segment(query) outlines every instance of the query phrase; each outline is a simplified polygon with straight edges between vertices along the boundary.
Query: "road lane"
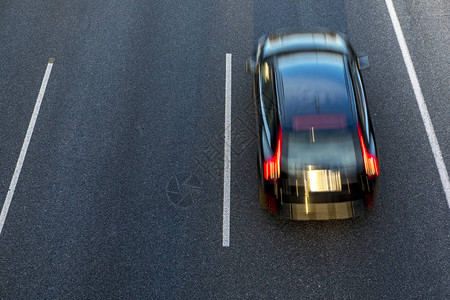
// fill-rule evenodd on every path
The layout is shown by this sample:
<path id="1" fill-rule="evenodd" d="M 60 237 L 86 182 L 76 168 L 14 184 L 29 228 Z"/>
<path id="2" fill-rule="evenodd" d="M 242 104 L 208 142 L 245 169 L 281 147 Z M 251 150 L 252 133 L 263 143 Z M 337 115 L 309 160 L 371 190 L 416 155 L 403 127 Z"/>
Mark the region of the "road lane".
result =
<path id="1" fill-rule="evenodd" d="M 406 26 L 404 26 L 409 38 L 407 43 L 413 43 L 410 52 L 413 59 L 418 67 L 416 72 L 420 75 L 420 82 L 424 81 L 422 90 L 429 109 L 431 120 L 433 122 L 437 138 L 437 142 L 447 146 L 450 142 L 450 107 L 447 100 L 450 96 L 450 55 L 448 50 L 450 41 L 449 35 L 450 31 L 450 4 L 445 1 L 438 1 L 434 3 L 425 3 L 413 2 L 412 5 L 405 6 L 403 2 L 396 3 L 399 17 Z M 448 181 L 448 171 L 450 155 L 449 147 L 443 146 L 441 152 L 443 162 L 436 159 L 446 193 L 448 204 L 450 208 L 450 187 Z M 431 31 L 437 32 L 431 36 L 429 33 Z"/>
<path id="2" fill-rule="evenodd" d="M 18 284 L 1 283 L 2 296 L 11 295 L 15 298 L 28 298 L 34 295 L 86 297 L 104 297 L 113 294 L 126 298 L 156 295 L 165 298 L 172 298 L 179 293 L 204 257 L 201 251 L 206 245 L 219 246 L 221 239 L 221 184 L 219 180 L 206 184 L 208 169 L 197 169 L 199 158 L 215 136 L 223 133 L 223 106 L 223 93 L 225 48 L 213 49 L 204 48 L 203 44 L 212 39 L 208 23 L 213 23 L 196 3 L 187 8 L 175 2 L 153 5 L 144 2 L 131 6 L 118 0 L 106 7 L 97 3 L 84 4 L 86 11 L 76 11 L 66 19 L 79 21 L 58 34 L 59 47 L 54 51 L 59 63 L 53 71 L 54 78 L 35 135 L 16 195 L 0 243 L 2 259 L 1 277 Z M 205 187 L 206 196 L 196 194 L 196 206 L 184 208 L 172 204 L 166 194 L 166 187 L 171 178 L 186 173 L 196 174 Z M 196 28 L 205 28 L 201 35 Z M 45 11 L 35 12 L 45 16 Z M 201 86 L 197 82 L 209 82 Z"/>
<path id="3" fill-rule="evenodd" d="M 363 51 L 370 55 L 371 69 L 363 71 L 368 95 L 369 106 L 373 116 L 380 156 L 381 168 L 380 198 L 373 211 L 363 219 L 350 221 L 322 223 L 281 223 L 264 219 L 256 211 L 256 184 L 243 195 L 236 191 L 234 203 L 251 202 L 241 211 L 231 212 L 240 222 L 233 222 L 236 233 L 234 243 L 238 250 L 235 256 L 226 258 L 236 263 L 229 270 L 230 274 L 237 273 L 236 269 L 247 270 L 246 274 L 238 285 L 231 277 L 227 282 L 232 290 L 241 289 L 230 296 L 248 293 L 253 297 L 294 297 L 300 293 L 315 298 L 363 298 L 369 295 L 374 298 L 387 297 L 408 298 L 418 294 L 424 297 L 442 297 L 450 292 L 444 283 L 450 278 L 448 265 L 449 257 L 448 211 L 444 195 L 409 80 L 385 5 L 371 1 L 345 1 L 341 4 L 344 8 L 338 19 L 319 17 L 328 14 L 322 11 L 316 15 L 302 16 L 302 10 L 292 7 L 288 10 L 268 10 L 268 2 L 259 13 L 259 22 L 267 28 L 284 20 L 299 20 L 310 17 L 313 25 L 335 28 L 345 33 L 358 51 Z M 246 168 L 235 168 L 233 175 L 237 183 L 250 182 L 253 176 L 245 177 Z M 333 12 L 340 11 L 330 3 L 325 3 Z M 251 285 L 256 286 L 250 293 L 245 287 Z M 252 162 L 254 156 L 249 154 L 247 161 Z M 259 281 L 253 280 L 260 275 Z"/>
<path id="4" fill-rule="evenodd" d="M 393 24 L 394 29 L 408 73 L 421 116 L 435 161 L 449 208 L 450 208 L 450 183 L 447 169 L 443 160 L 442 154 L 430 116 L 427 105 L 426 104 L 423 95 L 411 57 L 401 26 L 399 22 L 395 8 L 391 0 L 386 0 L 386 4 Z"/>

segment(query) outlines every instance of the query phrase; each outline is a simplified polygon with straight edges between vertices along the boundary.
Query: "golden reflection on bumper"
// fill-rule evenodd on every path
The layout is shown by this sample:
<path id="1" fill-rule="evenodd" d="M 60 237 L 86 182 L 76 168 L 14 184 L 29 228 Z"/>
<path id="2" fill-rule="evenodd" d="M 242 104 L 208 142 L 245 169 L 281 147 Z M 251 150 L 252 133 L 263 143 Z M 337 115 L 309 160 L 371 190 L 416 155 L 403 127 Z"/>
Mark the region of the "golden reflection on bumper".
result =
<path id="1" fill-rule="evenodd" d="M 349 202 L 325 203 L 309 203 L 305 204 L 291 203 L 283 205 L 290 210 L 290 219 L 297 220 L 319 220 L 340 219 L 344 219 L 364 215 L 364 206 L 362 201 L 347 201 Z"/>
<path id="2" fill-rule="evenodd" d="M 310 170 L 306 171 L 306 180 L 308 184 L 307 186 L 310 192 L 320 192 L 341 191 L 342 189 L 340 170 L 335 171 L 331 170 L 311 170 L 311 167 Z"/>

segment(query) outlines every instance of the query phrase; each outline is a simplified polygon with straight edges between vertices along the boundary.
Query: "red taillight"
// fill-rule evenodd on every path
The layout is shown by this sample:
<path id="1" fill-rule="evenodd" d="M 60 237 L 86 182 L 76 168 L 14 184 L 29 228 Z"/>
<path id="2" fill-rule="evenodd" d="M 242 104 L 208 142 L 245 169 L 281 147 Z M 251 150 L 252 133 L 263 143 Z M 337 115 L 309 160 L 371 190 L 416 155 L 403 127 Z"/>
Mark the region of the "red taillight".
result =
<path id="1" fill-rule="evenodd" d="M 378 165 L 377 158 L 368 152 L 364 142 L 361 129 L 359 123 L 358 124 L 358 130 L 359 138 L 362 150 L 363 157 L 365 169 L 367 176 L 368 176 L 370 180 L 379 175 L 379 170 Z"/>
<path id="2" fill-rule="evenodd" d="M 282 134 L 281 125 L 278 132 L 278 133 L 276 149 L 273 157 L 268 160 L 264 162 L 264 178 L 269 181 L 275 183 L 279 177 L 280 173 L 280 166 L 281 152 L 282 138 Z"/>

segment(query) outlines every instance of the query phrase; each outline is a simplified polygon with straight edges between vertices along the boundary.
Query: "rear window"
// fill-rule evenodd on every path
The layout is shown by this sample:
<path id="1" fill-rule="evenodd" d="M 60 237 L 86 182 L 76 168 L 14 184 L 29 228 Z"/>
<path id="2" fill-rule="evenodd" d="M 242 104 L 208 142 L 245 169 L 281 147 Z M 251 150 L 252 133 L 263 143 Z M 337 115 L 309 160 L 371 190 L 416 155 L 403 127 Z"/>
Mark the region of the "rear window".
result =
<path id="1" fill-rule="evenodd" d="M 348 129 L 315 129 L 312 126 L 309 130 L 305 130 L 292 132 L 283 133 L 283 149 L 282 154 L 287 161 L 289 173 L 307 168 L 309 166 L 313 166 L 316 168 L 325 168 L 329 169 L 340 168 L 354 168 L 357 166 L 355 149 L 355 145 L 352 132 Z"/>

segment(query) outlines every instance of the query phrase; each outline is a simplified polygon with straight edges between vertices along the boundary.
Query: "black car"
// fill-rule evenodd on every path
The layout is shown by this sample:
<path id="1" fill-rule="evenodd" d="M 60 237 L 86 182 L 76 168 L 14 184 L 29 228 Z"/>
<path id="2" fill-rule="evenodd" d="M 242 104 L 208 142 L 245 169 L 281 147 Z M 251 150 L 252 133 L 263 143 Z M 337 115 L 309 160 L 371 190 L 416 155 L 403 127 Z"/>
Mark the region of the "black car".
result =
<path id="1" fill-rule="evenodd" d="M 316 32 L 314 33 L 293 33 L 264 37 L 259 40 L 255 56 L 249 59 L 246 64 L 246 69 L 253 74 L 253 95 L 255 102 L 257 121 L 257 150 L 259 198 L 262 204 L 273 213 L 285 218 L 300 220 L 342 219 L 363 215 L 366 209 L 371 209 L 377 193 L 377 181 L 379 170 L 377 150 L 360 71 L 360 61 L 350 45 L 340 34 L 333 32 Z"/>

